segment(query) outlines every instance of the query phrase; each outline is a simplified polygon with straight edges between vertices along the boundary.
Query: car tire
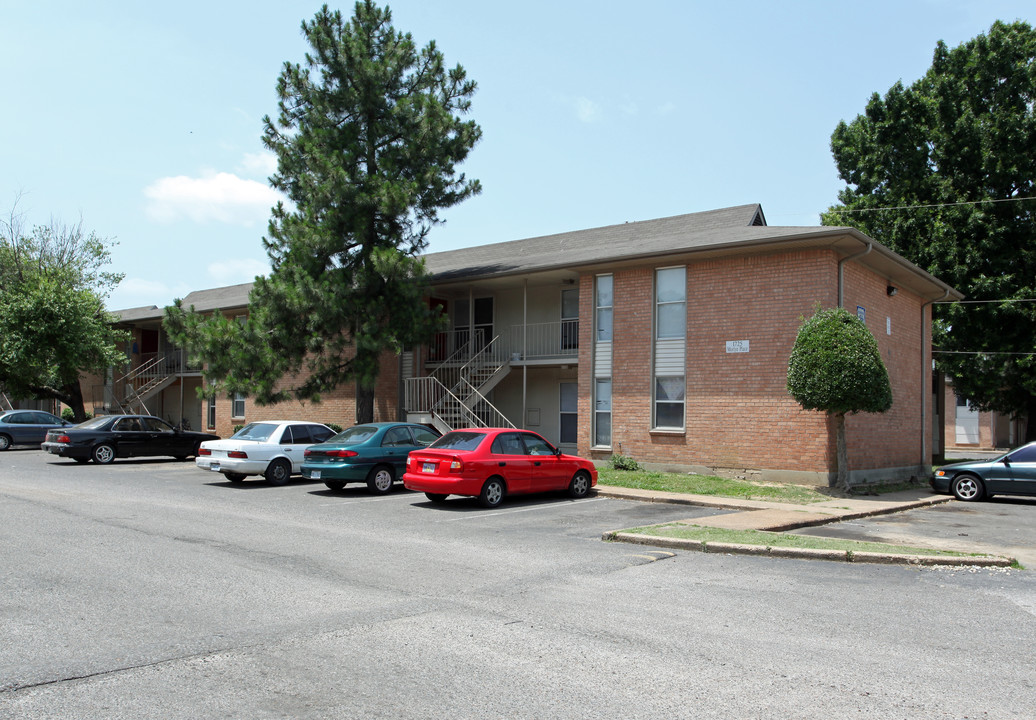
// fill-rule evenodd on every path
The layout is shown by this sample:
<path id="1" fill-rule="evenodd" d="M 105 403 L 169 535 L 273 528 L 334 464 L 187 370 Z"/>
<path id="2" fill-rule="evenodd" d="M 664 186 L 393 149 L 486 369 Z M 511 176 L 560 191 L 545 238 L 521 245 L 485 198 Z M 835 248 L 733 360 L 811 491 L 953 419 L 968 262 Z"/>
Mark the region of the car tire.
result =
<path id="1" fill-rule="evenodd" d="M 235 483 L 239 483 L 244 481 L 246 476 L 244 474 L 233 472 L 223 472 L 224 477 L 229 481 Z"/>
<path id="2" fill-rule="evenodd" d="M 954 478 L 951 484 L 951 490 L 954 496 L 959 500 L 968 502 L 982 500 L 985 495 L 984 484 L 977 476 L 969 474 L 960 474 Z"/>
<path id="3" fill-rule="evenodd" d="M 289 462 L 282 457 L 271 462 L 265 471 L 264 476 L 268 483 L 272 485 L 279 486 L 286 484 L 291 476 L 291 466 Z"/>
<path id="4" fill-rule="evenodd" d="M 568 489 L 568 496 L 574 498 L 584 498 L 589 494 L 592 480 L 589 474 L 584 470 L 580 470 L 575 474 L 570 483 Z"/>
<path id="5" fill-rule="evenodd" d="M 367 480 L 367 485 L 370 492 L 376 494 L 388 494 L 392 489 L 394 481 L 394 474 L 391 468 L 385 465 L 378 465 L 373 468 L 368 475 Z"/>
<path id="6" fill-rule="evenodd" d="M 0 451 L 4 451 L 9 449 L 12 445 L 12 441 L 10 437 L 4 434 L 0 434 Z"/>
<path id="7" fill-rule="evenodd" d="M 480 504 L 486 508 L 495 508 L 501 504 L 506 494 L 506 487 L 503 480 L 498 477 L 493 477 L 486 481 L 482 488 L 478 499 Z"/>
<path id="8" fill-rule="evenodd" d="M 426 492 L 425 494 L 428 500 L 432 502 L 437 504 L 445 502 L 448 496 L 447 494 L 443 494 Z"/>
<path id="9" fill-rule="evenodd" d="M 92 461 L 99 464 L 109 464 L 113 462 L 116 456 L 115 448 L 109 444 L 99 444 L 92 449 L 91 456 Z"/>
<path id="10" fill-rule="evenodd" d="M 332 491 L 338 492 L 343 490 L 346 484 L 345 482 L 341 481 L 329 480 L 325 480 L 324 483 L 327 488 Z"/>

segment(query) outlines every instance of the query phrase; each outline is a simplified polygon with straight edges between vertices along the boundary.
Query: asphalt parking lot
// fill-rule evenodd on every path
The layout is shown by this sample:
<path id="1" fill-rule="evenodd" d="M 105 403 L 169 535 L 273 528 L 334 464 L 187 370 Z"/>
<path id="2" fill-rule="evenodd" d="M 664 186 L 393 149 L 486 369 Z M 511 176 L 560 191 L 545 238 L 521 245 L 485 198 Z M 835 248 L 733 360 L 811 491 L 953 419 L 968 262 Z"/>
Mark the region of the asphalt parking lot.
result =
<path id="1" fill-rule="evenodd" d="M 1036 642 L 1036 576 L 1031 572 L 912 568 L 666 551 L 601 541 L 601 532 L 724 511 L 593 497 L 576 501 L 559 494 L 521 498 L 489 511 L 462 497 L 437 506 L 405 490 L 371 497 L 361 485 L 333 494 L 321 484 L 297 480 L 279 488 L 254 480 L 235 485 L 184 462 L 151 460 L 79 465 L 27 450 L 0 453 L 0 579 L 0 718 L 369 718 L 854 717 L 868 718 L 1026 717 L 1032 708 L 1031 648 Z M 981 608 L 981 620 L 958 609 Z"/>
<path id="2" fill-rule="evenodd" d="M 1011 497 L 1000 495 L 989 501 L 967 503 L 955 500 L 933 507 L 797 530 L 796 534 L 904 544 L 917 546 L 1006 555 L 1015 558 L 1025 567 L 1036 572 L 1036 498 Z"/>

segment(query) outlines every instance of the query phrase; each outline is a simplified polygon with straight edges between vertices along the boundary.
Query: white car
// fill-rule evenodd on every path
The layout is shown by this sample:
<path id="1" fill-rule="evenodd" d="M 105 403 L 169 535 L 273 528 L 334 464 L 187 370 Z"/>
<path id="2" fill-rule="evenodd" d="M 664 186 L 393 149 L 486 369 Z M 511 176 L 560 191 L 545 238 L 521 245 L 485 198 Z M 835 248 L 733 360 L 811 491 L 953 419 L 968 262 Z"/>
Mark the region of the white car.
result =
<path id="1" fill-rule="evenodd" d="M 299 474 L 305 451 L 310 445 L 323 442 L 335 434 L 332 429 L 322 424 L 300 421 L 285 421 L 269 420 L 250 423 L 227 439 L 206 441 L 201 444 L 196 460 L 197 467 L 214 472 L 221 472 L 230 482 L 240 482 L 250 475 L 263 475 L 271 485 L 284 485 L 293 474 Z"/>

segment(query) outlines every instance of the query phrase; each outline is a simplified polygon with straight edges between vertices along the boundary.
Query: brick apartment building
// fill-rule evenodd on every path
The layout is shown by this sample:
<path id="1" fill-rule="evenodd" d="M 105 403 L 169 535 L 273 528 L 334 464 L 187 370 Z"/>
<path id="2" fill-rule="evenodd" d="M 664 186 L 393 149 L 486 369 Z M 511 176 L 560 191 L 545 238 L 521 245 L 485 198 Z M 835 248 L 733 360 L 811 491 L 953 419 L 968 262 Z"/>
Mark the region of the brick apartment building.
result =
<path id="1" fill-rule="evenodd" d="M 376 419 L 408 418 L 444 429 L 475 424 L 508 424 L 535 430 L 563 448 L 602 461 L 619 452 L 652 467 L 713 472 L 826 486 L 836 471 L 833 427 L 825 414 L 802 410 L 786 392 L 787 362 L 801 321 L 818 307 L 842 305 L 862 318 L 876 338 L 891 379 L 894 403 L 888 414 L 847 417 L 850 467 L 854 484 L 926 476 L 932 458 L 934 430 L 930 336 L 931 302 L 961 297 L 956 291 L 858 231 L 849 228 L 768 226 L 756 204 L 425 255 L 432 282 L 432 298 L 450 316 L 449 330 L 424 347 L 384 357 L 375 410 Z M 99 412 L 141 403 L 154 413 L 228 435 L 236 424 L 275 417 L 302 418 L 348 425 L 355 421 L 354 388 L 343 386 L 317 404 L 258 407 L 246 398 L 197 399 L 204 378 L 163 335 L 159 307 L 117 312 L 134 336 L 129 375 L 98 378 L 91 394 Z M 249 284 L 190 293 L 184 305 L 231 315 L 247 313 Z"/>

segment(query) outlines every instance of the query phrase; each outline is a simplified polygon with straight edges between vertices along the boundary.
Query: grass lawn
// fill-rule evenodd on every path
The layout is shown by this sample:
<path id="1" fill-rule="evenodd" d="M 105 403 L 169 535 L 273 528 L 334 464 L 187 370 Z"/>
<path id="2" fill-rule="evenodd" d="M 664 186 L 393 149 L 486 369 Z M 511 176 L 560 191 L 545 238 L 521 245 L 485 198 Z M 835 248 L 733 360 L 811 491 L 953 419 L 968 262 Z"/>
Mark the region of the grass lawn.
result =
<path id="1" fill-rule="evenodd" d="M 782 502 L 806 505 L 832 499 L 832 496 L 806 486 L 772 483 L 759 483 L 742 480 L 692 474 L 653 472 L 642 470 L 618 470 L 611 468 L 599 468 L 599 484 L 631 488 L 734 498 Z"/>

